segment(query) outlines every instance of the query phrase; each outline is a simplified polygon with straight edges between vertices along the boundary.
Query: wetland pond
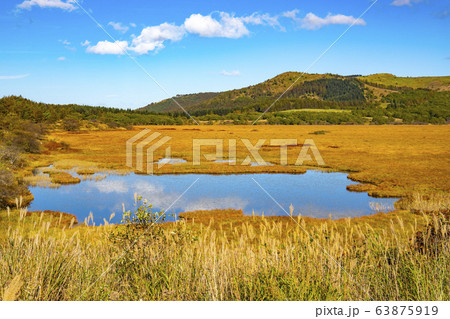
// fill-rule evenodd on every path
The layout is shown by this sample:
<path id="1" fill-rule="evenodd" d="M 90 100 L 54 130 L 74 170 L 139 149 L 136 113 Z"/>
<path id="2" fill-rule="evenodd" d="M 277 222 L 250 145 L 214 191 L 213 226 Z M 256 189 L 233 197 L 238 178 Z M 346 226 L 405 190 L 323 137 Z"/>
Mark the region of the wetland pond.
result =
<path id="1" fill-rule="evenodd" d="M 347 173 L 332 173 L 310 170 L 303 174 L 263 174 L 217 175 L 194 174 L 178 175 L 139 175 L 132 173 L 128 175 L 107 175 L 104 179 L 96 181 L 95 175 L 74 185 L 63 185 L 57 188 L 39 187 L 29 187 L 35 198 L 28 208 L 29 211 L 52 210 L 74 214 L 82 224 L 92 211 L 95 225 L 104 224 L 104 219 L 109 220 L 112 213 L 116 214 L 110 223 L 120 223 L 124 204 L 126 210 L 134 210 L 134 193 L 140 195 L 154 206 L 154 211 L 167 210 L 168 215 L 187 211 L 219 209 L 242 209 L 245 215 L 254 215 L 275 216 L 287 216 L 280 205 L 288 212 L 291 204 L 294 209 L 294 215 L 336 219 L 346 217 L 353 217 L 372 214 L 378 210 L 386 212 L 394 209 L 393 205 L 396 199 L 390 198 L 373 198 L 364 193 L 347 192 L 346 185 L 357 184 L 347 178 Z"/>

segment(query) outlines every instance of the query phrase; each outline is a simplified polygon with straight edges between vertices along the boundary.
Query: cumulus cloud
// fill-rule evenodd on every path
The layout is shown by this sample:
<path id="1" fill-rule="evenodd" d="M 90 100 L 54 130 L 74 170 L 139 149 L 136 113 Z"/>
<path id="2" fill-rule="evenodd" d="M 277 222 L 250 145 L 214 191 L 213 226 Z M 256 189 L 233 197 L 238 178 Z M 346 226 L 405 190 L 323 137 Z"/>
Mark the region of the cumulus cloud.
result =
<path id="1" fill-rule="evenodd" d="M 72 0 L 63 1 L 61 0 L 27 0 L 16 6 L 21 9 L 26 9 L 30 10 L 33 6 L 37 6 L 43 8 L 57 8 L 68 11 L 72 11 L 78 8 L 73 4 L 76 3 Z"/>
<path id="2" fill-rule="evenodd" d="M 90 41 L 86 40 L 80 44 L 84 47 L 91 45 L 89 44 L 91 44 Z"/>
<path id="3" fill-rule="evenodd" d="M 146 53 L 164 48 L 164 41 L 170 41 L 174 42 L 182 39 L 185 33 L 185 30 L 183 26 L 177 26 L 173 24 L 163 23 L 163 24 L 156 26 L 147 27 L 142 30 L 141 34 L 133 39 L 131 47 L 129 49 L 139 54 L 146 54 Z"/>
<path id="4" fill-rule="evenodd" d="M 224 12 L 220 12 L 220 21 L 215 19 L 210 15 L 204 16 L 200 14 L 193 14 L 185 20 L 184 26 L 188 32 L 193 34 L 197 34 L 202 37 L 214 37 L 237 38 L 250 34 L 244 23 L 241 18 L 235 17 L 234 16 Z"/>
<path id="5" fill-rule="evenodd" d="M 118 22 L 112 22 L 112 21 L 107 24 L 111 26 L 112 26 L 114 30 L 118 31 L 122 33 L 126 33 L 129 29 L 129 27 L 127 26 L 122 25 L 122 23 Z"/>
<path id="6" fill-rule="evenodd" d="M 63 56 L 61 57 L 60 57 L 56 60 L 61 61 L 65 61 L 66 59 L 67 58 Z"/>
<path id="7" fill-rule="evenodd" d="M 391 4 L 391 5 L 398 6 L 403 6 L 407 5 L 410 6 L 415 2 L 420 2 L 423 0 L 394 0 Z"/>
<path id="8" fill-rule="evenodd" d="M 291 11 L 287 11 L 282 14 L 283 17 L 291 19 L 300 25 L 301 28 L 309 30 L 316 30 L 321 28 L 327 25 L 338 24 L 353 25 L 351 24 L 360 25 L 366 25 L 366 22 L 362 19 L 357 19 L 352 16 L 348 16 L 340 14 L 334 15 L 330 13 L 324 18 L 319 17 L 311 12 L 305 15 L 304 19 L 299 17 L 296 15 L 300 12 L 296 9 Z"/>
<path id="9" fill-rule="evenodd" d="M 221 75 L 228 76 L 240 76 L 241 74 L 242 73 L 238 70 L 228 71 L 224 70 L 220 72 Z"/>
<path id="10" fill-rule="evenodd" d="M 296 15 L 297 15 L 299 11 L 298 9 L 294 9 L 294 10 L 284 12 L 282 15 L 283 17 L 290 18 L 294 20 L 298 19 Z"/>
<path id="11" fill-rule="evenodd" d="M 165 47 L 164 42 L 169 41 L 174 42 L 179 41 L 188 33 L 193 34 L 197 34 L 202 37 L 214 37 L 239 38 L 250 33 L 244 24 L 279 26 L 278 19 L 267 14 L 260 15 L 256 13 L 246 17 L 237 17 L 224 12 L 219 12 L 219 21 L 210 15 L 193 14 L 185 20 L 183 25 L 177 25 L 166 22 L 156 26 L 151 26 L 144 28 L 139 36 L 134 36 L 130 43 L 123 41 L 115 41 L 121 43 L 124 49 L 140 54 L 147 54 L 151 51 L 157 51 Z M 100 54 L 124 54 L 114 43 L 107 41 L 102 41 L 94 46 L 90 46 L 89 42 L 85 41 L 82 45 L 88 47 L 86 52 Z M 110 22 L 109 25 L 113 26 L 116 30 L 121 30 L 126 32 L 129 28 L 119 23 Z"/>
<path id="12" fill-rule="evenodd" d="M 130 26 L 134 28 L 138 26 L 134 23 L 130 23 Z"/>
<path id="13" fill-rule="evenodd" d="M 108 41 L 100 41 L 95 46 L 91 46 L 87 40 L 81 45 L 88 46 L 86 52 L 98 54 L 124 54 L 124 50 L 132 51 L 138 54 L 146 54 L 152 51 L 157 51 L 160 49 L 164 48 L 164 41 L 171 41 L 173 42 L 181 40 L 185 34 L 185 29 L 181 26 L 177 26 L 173 24 L 163 23 L 164 24 L 144 28 L 139 36 L 135 37 L 130 43 L 127 41 L 116 41 L 115 43 Z"/>
<path id="14" fill-rule="evenodd" d="M 7 80 L 20 79 L 25 78 L 29 76 L 29 74 L 24 74 L 20 75 L 0 75 L 0 80 Z"/>
<path id="15" fill-rule="evenodd" d="M 366 25 L 366 22 L 362 19 L 357 19 L 352 16 L 348 16 L 340 14 L 335 15 L 329 14 L 324 18 L 321 18 L 312 13 L 308 13 L 301 21 L 301 27 L 308 30 L 316 30 L 321 28 L 327 25 L 333 24 L 358 25 Z"/>
<path id="16" fill-rule="evenodd" d="M 273 27 L 278 27 L 280 30 L 285 31 L 285 28 L 280 25 L 279 20 L 279 16 L 273 16 L 269 14 L 265 14 L 253 13 L 252 15 L 240 18 L 244 23 L 258 25 L 267 25 Z"/>
<path id="17" fill-rule="evenodd" d="M 339 14 L 335 15 L 329 14 L 324 18 L 321 18 L 310 12 L 303 18 L 296 17 L 299 11 L 295 10 L 285 12 L 280 15 L 261 14 L 257 12 L 247 16 L 238 16 L 225 12 L 218 12 L 213 15 L 192 14 L 186 19 L 182 25 L 177 25 L 166 22 L 156 26 L 151 26 L 144 28 L 138 36 L 132 35 L 130 42 L 126 41 L 116 41 L 124 49 L 140 55 L 147 54 L 152 51 L 155 52 L 165 47 L 165 42 L 168 41 L 174 42 L 179 41 L 187 34 L 195 34 L 201 37 L 218 37 L 234 39 L 240 38 L 250 34 L 247 25 L 259 25 L 270 26 L 281 31 L 286 31 L 279 21 L 280 18 L 289 18 L 300 24 L 302 28 L 310 30 L 315 30 L 331 24 L 347 24 L 366 25 L 365 21 L 361 19 L 357 19 L 352 16 L 347 16 Z M 82 45 L 88 47 L 86 51 L 90 53 L 103 54 L 123 54 L 122 50 L 116 45 L 109 41 L 99 41 L 96 46 L 91 46 L 89 42 L 85 41 Z M 125 33 L 130 28 L 120 23 L 110 22 L 109 24 L 115 29 Z M 224 71 L 221 74 L 229 76 L 236 76 L 237 74 Z M 130 22 L 130 26 L 134 27 L 137 25 Z"/>
<path id="18" fill-rule="evenodd" d="M 104 55 L 106 54 L 123 55 L 128 48 L 128 41 L 119 41 L 111 42 L 106 40 L 104 41 L 99 41 L 96 45 L 92 46 L 89 45 L 86 50 L 86 52 L 91 53 Z"/>

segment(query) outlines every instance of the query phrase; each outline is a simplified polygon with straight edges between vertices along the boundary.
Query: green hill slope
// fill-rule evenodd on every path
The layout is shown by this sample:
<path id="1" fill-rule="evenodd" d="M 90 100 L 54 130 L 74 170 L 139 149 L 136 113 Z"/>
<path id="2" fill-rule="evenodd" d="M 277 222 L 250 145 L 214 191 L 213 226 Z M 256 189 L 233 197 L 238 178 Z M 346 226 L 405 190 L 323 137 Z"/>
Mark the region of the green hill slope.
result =
<path id="1" fill-rule="evenodd" d="M 175 96 L 174 99 L 181 105 L 186 108 L 188 108 L 192 106 L 215 97 L 220 93 L 208 92 L 206 93 L 201 93 L 182 95 Z M 152 103 L 142 108 L 137 110 L 144 110 L 152 112 L 160 112 L 179 111 L 179 106 L 171 99 L 166 99 L 156 103 Z"/>
<path id="2" fill-rule="evenodd" d="M 415 89 L 428 89 L 440 91 L 450 91 L 450 76 L 428 77 L 398 77 L 394 75 L 387 73 L 380 73 L 366 76 L 358 77 L 358 79 L 372 83 L 381 85 L 387 88 L 392 87 L 407 87 Z"/>
<path id="3" fill-rule="evenodd" d="M 436 77 L 397 77 L 391 74 L 377 74 L 366 76 L 343 76 L 332 74 L 302 74 L 298 72 L 285 72 L 261 83 L 243 88 L 217 93 L 202 93 L 185 95 L 174 97 L 185 109 L 198 114 L 205 114 L 205 112 L 212 111 L 217 114 L 226 114 L 232 110 L 243 109 L 251 109 L 259 111 L 270 106 L 280 95 L 284 94 L 271 111 L 301 108 L 334 108 L 338 109 L 358 106 L 363 108 L 367 103 L 380 102 L 382 97 L 392 93 L 410 89 L 426 89 L 440 91 L 450 91 L 450 76 Z M 155 112 L 180 111 L 179 107 L 169 98 L 160 102 L 150 104 L 140 109 Z M 293 85 L 297 78 L 300 79 Z"/>

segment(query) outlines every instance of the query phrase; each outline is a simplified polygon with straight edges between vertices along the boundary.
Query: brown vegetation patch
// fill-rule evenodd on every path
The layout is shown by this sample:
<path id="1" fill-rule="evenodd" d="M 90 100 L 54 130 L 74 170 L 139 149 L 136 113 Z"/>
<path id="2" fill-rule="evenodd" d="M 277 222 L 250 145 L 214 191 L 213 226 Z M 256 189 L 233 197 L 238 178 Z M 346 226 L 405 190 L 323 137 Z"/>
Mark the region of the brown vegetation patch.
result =
<path id="1" fill-rule="evenodd" d="M 418 251 L 423 254 L 431 256 L 438 256 L 445 251 L 445 247 L 449 245 L 450 241 L 450 225 L 449 216 L 447 210 L 447 215 L 438 215 L 436 214 L 432 216 L 432 220 L 428 224 L 423 231 L 418 231 L 415 235 L 413 241 L 413 247 Z"/>
<path id="2" fill-rule="evenodd" d="M 181 213 L 177 216 L 181 219 L 188 221 L 200 222 L 205 221 L 209 222 L 211 218 L 218 220 L 226 220 L 232 218 L 240 218 L 244 217 L 242 210 L 230 209 L 225 209 L 221 210 L 201 210 Z"/>
<path id="3" fill-rule="evenodd" d="M 78 175 L 91 175 L 95 174 L 95 170 L 91 169 L 78 169 L 77 172 Z"/>
<path id="4" fill-rule="evenodd" d="M 369 184 L 354 184 L 350 185 L 347 185 L 346 188 L 348 191 L 357 192 L 369 192 L 375 190 L 377 187 L 375 185 Z"/>
<path id="5" fill-rule="evenodd" d="M 49 141 L 43 145 L 45 149 L 46 149 L 49 151 L 58 151 L 70 149 L 67 143 L 61 143 L 54 141 L 50 140 L 52 141 Z"/>
<path id="6" fill-rule="evenodd" d="M 70 174 L 66 172 L 60 172 L 54 171 L 56 172 L 51 171 L 47 173 L 49 174 L 51 178 L 51 182 L 57 184 L 77 184 L 81 182 L 80 178 L 74 177 Z"/>

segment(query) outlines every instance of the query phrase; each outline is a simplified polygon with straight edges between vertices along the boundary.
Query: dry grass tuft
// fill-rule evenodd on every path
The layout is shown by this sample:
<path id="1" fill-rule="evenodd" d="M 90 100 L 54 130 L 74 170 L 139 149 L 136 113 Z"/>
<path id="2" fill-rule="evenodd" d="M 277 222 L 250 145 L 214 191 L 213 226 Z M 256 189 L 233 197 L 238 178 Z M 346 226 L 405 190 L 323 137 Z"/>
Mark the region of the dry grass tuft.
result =
<path id="1" fill-rule="evenodd" d="M 51 182 L 55 184 L 77 184 L 81 182 L 81 179 L 76 177 L 73 177 L 70 173 L 64 172 L 49 172 L 50 178 L 51 178 Z"/>
<path id="2" fill-rule="evenodd" d="M 77 172 L 78 175 L 92 175 L 96 173 L 97 172 L 93 169 L 78 169 Z"/>
<path id="3" fill-rule="evenodd" d="M 21 278 L 21 277 L 20 273 L 19 275 L 15 276 L 8 286 L 4 289 L 3 296 L 3 301 L 16 301 L 19 295 L 21 287 L 23 286 L 23 282 Z"/>
<path id="4" fill-rule="evenodd" d="M 441 213 L 449 215 L 450 209 L 450 195 L 447 193 L 443 193 L 441 192 L 424 195 L 416 192 L 410 198 L 406 199 L 405 204 L 404 203 L 405 208 L 411 210 L 415 212 L 424 213 Z"/>

